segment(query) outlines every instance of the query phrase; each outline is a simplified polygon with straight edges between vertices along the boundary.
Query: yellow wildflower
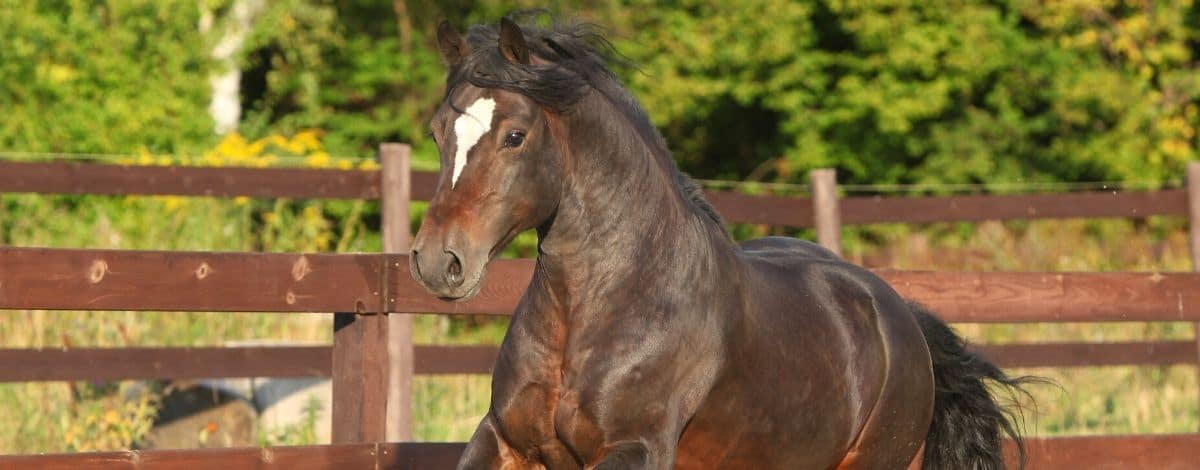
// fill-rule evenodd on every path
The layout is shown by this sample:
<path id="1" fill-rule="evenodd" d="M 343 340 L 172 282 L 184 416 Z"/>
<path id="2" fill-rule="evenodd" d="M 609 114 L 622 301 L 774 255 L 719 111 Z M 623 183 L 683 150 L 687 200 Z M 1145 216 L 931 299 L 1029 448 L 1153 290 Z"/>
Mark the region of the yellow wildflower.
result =
<path id="1" fill-rule="evenodd" d="M 234 132 L 227 135 L 218 145 L 215 153 L 226 156 L 243 155 L 248 152 L 247 144 L 244 138 L 239 133 Z"/>
<path id="2" fill-rule="evenodd" d="M 324 168 L 329 167 L 332 159 L 328 153 L 322 151 L 311 154 L 305 158 L 305 162 L 308 166 L 316 168 Z"/>
<path id="3" fill-rule="evenodd" d="M 294 135 L 291 140 L 291 143 L 301 149 L 300 151 L 307 150 L 320 150 L 322 147 L 319 139 L 320 131 L 312 129 L 299 132 Z"/>

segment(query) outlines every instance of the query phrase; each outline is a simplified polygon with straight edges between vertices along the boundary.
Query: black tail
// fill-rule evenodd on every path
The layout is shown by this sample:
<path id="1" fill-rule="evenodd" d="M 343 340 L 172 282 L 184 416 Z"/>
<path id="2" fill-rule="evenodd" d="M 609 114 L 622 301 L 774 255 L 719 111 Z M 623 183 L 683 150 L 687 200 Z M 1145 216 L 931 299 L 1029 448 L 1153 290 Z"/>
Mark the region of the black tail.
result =
<path id="1" fill-rule="evenodd" d="M 1019 468 L 1024 468 L 1025 448 L 1018 430 L 1020 423 L 1019 416 L 1001 406 L 986 384 L 989 380 L 996 386 L 993 390 L 1007 394 L 1019 414 L 1020 407 L 1019 397 L 1031 398 L 1021 385 L 1042 380 L 1030 377 L 1010 377 L 980 356 L 967 350 L 964 341 L 946 324 L 919 305 L 912 304 L 912 310 L 925 336 L 931 355 L 935 384 L 935 397 L 932 423 L 926 438 L 922 470 L 1001 470 L 1005 468 L 1002 447 L 1002 433 L 1015 440 L 1019 453 Z"/>

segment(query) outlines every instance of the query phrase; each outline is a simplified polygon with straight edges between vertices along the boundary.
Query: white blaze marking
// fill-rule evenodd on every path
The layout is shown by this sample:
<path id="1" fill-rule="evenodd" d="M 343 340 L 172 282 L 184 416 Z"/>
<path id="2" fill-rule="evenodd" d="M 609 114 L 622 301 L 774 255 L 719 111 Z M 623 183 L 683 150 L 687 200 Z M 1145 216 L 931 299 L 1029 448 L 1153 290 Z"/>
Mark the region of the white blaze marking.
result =
<path id="1" fill-rule="evenodd" d="M 454 131 L 457 141 L 452 178 L 452 190 L 467 163 L 467 155 L 477 144 L 480 139 L 490 130 L 492 118 L 495 107 L 495 101 L 490 98 L 480 98 L 465 109 L 463 114 L 458 117 L 454 124 Z"/>

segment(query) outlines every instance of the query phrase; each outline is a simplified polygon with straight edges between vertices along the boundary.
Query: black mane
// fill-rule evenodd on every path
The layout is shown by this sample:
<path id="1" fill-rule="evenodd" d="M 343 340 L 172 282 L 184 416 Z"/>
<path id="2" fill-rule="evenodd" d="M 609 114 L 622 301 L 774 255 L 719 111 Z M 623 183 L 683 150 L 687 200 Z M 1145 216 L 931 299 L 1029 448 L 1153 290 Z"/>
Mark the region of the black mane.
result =
<path id="1" fill-rule="evenodd" d="M 600 92 L 624 115 L 647 144 L 654 155 L 666 161 L 681 195 L 705 216 L 723 227 L 723 221 L 715 209 L 704 199 L 700 186 L 676 168 L 665 140 L 632 94 L 623 87 L 607 64 L 613 63 L 629 65 L 618 54 L 613 46 L 593 24 L 566 25 L 555 22 L 549 27 L 541 27 L 534 22 L 535 16 L 518 18 L 530 54 L 550 64 L 517 65 L 506 60 L 499 52 L 499 26 L 478 24 L 469 28 L 466 38 L 472 52 L 450 71 L 446 89 L 447 97 L 458 86 L 465 82 L 481 88 L 497 88 L 523 95 L 546 107 L 557 110 L 564 110 L 577 102 L 593 90 Z"/>

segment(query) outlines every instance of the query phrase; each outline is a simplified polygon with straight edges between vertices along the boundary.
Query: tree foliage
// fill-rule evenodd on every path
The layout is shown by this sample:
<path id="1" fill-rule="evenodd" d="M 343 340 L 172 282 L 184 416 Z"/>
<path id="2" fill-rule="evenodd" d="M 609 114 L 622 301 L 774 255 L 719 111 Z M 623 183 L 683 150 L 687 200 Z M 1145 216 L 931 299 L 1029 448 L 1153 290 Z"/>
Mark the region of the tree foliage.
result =
<path id="1" fill-rule="evenodd" d="M 212 123 L 207 118 L 207 63 L 201 54 L 203 39 L 196 33 L 197 5 L 194 1 L 131 0 L 115 2 L 0 0 L 0 146 L 0 150 L 72 152 L 120 152 L 142 147 L 170 151 L 210 138 Z"/>
<path id="2" fill-rule="evenodd" d="M 1194 57 L 1200 49 L 1197 9 L 1190 1 L 1156 2 L 1129 1 L 1005 2 L 834 1 L 802 4 L 767 0 L 729 5 L 699 1 L 657 11 L 648 4 L 625 9 L 631 40 L 621 42 L 643 65 L 646 75 L 632 75 L 631 82 L 676 146 L 714 176 L 745 177 L 745 169 L 766 163 L 779 179 L 796 179 L 802 169 L 837 165 L 856 182 L 982 182 L 1036 180 L 1164 180 L 1178 177 L 1186 160 L 1196 158 L 1196 106 L 1200 98 Z"/>
<path id="3" fill-rule="evenodd" d="M 806 2 L 751 0 L 746 2 L 610 0 L 561 5 L 552 9 L 560 18 L 591 21 L 608 28 L 616 46 L 638 66 L 618 70 L 666 135 L 685 169 L 701 177 L 803 181 L 806 169 L 836 165 L 847 182 L 996 182 L 1078 180 L 1167 181 L 1178 179 L 1185 162 L 1197 158 L 1200 92 L 1196 61 L 1200 50 L 1200 9 L 1190 0 L 957 1 L 853 0 Z M 217 140 L 206 112 L 213 37 L 196 27 L 206 14 L 221 19 L 234 0 L 177 1 L 23 2 L 0 0 L 0 30 L 6 31 L 0 53 L 0 149 L 90 152 L 177 151 L 211 146 Z M 330 151 L 366 156 L 379 141 L 396 140 L 416 144 L 419 159 L 434 160 L 426 122 L 441 94 L 443 72 L 431 33 L 444 17 L 458 25 L 495 20 L 515 5 L 496 1 L 358 0 L 282 0 L 269 2 L 242 54 L 243 135 L 258 136 L 319 128 Z"/>

